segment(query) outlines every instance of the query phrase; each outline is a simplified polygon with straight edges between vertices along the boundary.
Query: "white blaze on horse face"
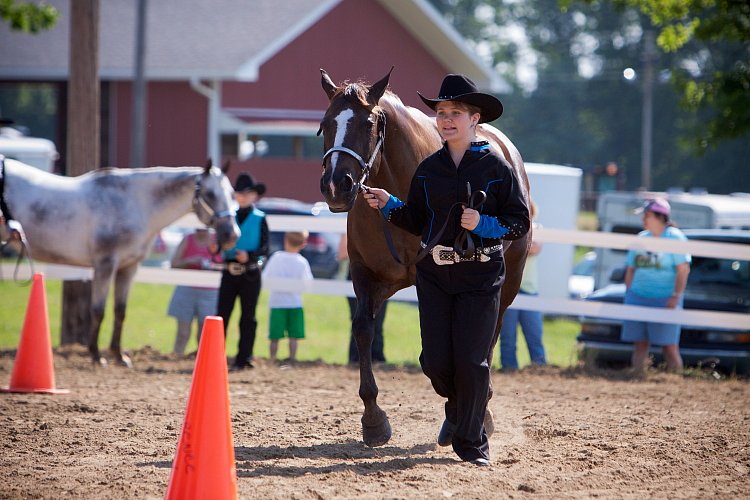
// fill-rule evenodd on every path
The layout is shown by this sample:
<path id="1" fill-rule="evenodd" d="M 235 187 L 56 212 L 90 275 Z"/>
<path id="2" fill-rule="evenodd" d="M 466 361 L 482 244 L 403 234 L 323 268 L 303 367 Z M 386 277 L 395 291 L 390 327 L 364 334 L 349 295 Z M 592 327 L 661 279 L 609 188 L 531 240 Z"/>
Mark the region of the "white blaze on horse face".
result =
<path id="1" fill-rule="evenodd" d="M 335 117 L 336 127 L 336 134 L 334 138 L 333 145 L 335 147 L 341 147 L 346 136 L 348 121 L 355 115 L 352 109 L 345 109 Z M 335 197 L 335 186 L 333 182 L 333 174 L 336 168 L 336 164 L 339 157 L 339 152 L 333 152 L 330 160 L 331 168 L 331 180 L 330 185 L 331 195 Z"/>

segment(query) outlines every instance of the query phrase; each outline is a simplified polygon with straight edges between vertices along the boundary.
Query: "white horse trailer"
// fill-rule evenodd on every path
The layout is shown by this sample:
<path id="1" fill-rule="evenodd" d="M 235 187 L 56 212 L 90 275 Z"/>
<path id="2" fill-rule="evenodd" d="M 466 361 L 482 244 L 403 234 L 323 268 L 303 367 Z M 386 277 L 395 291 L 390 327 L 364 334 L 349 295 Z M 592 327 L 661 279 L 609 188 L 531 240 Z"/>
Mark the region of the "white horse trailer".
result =
<path id="1" fill-rule="evenodd" d="M 55 161 L 60 157 L 54 143 L 47 139 L 26 136 L 18 130 L 11 127 L 6 126 L 0 128 L 0 154 L 7 158 L 16 160 L 44 171 L 54 173 L 55 167 Z"/>
<path id="2" fill-rule="evenodd" d="M 526 162 L 525 165 L 531 188 L 531 196 L 538 207 L 537 222 L 547 228 L 575 230 L 577 227 L 577 218 L 579 210 L 582 170 L 577 168 L 551 164 L 532 163 Z M 575 247 L 571 244 L 545 243 L 538 258 L 538 270 L 540 278 L 539 294 L 546 297 L 568 298 L 568 283 L 575 256 Z"/>

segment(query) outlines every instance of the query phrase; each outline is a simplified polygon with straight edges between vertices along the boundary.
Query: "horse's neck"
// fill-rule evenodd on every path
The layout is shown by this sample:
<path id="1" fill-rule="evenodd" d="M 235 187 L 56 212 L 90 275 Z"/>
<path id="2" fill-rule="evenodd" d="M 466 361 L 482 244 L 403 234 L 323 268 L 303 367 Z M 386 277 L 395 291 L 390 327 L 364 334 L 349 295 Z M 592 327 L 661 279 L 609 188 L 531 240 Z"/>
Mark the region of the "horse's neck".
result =
<path id="1" fill-rule="evenodd" d="M 154 209 L 150 219 L 149 224 L 153 230 L 157 231 L 176 221 L 180 217 L 188 213 L 192 207 L 192 202 L 195 191 L 195 181 L 201 171 L 200 167 L 180 167 L 178 168 L 165 168 L 155 172 L 147 189 L 154 202 Z"/>

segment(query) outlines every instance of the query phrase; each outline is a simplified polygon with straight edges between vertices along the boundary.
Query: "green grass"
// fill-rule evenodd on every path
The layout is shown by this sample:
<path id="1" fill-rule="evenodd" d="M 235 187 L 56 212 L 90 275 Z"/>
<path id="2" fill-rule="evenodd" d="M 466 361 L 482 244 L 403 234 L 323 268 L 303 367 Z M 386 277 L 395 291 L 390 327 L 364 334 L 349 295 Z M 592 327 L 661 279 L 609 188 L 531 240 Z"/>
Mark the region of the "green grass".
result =
<path id="1" fill-rule="evenodd" d="M 345 297 L 305 294 L 304 298 L 306 327 L 306 339 L 300 344 L 298 356 L 302 360 L 319 360 L 333 364 L 345 364 L 347 359 L 350 326 L 348 305 Z M 158 285 L 135 283 L 132 288 L 122 339 L 123 349 L 128 350 L 149 346 L 161 352 L 171 352 L 175 336 L 176 323 L 166 312 L 173 287 L 169 285 Z M 389 362 L 398 365 L 417 365 L 420 348 L 418 312 L 413 304 L 391 302 L 388 307 L 384 327 L 385 355 Z M 11 281 L 0 281 L 0 349 L 11 349 L 17 347 L 22 329 L 30 288 Z M 563 319 L 545 320 L 544 342 L 549 363 L 561 366 L 575 365 L 575 337 L 578 332 L 578 322 Z M 51 334 L 53 346 L 59 346 L 62 289 L 60 280 L 45 280 L 45 284 Z M 267 292 L 263 291 L 257 308 L 258 328 L 255 350 L 256 356 L 268 357 L 268 323 Z M 239 303 L 231 320 L 227 343 L 227 356 L 234 356 L 237 352 Z M 100 348 L 104 349 L 109 345 L 112 329 L 112 315 L 110 298 L 99 339 Z M 518 352 L 520 367 L 530 363 L 523 335 L 519 335 Z M 198 348 L 193 334 L 186 351 L 191 352 Z M 287 356 L 287 344 L 282 340 L 279 355 L 283 358 Z"/>

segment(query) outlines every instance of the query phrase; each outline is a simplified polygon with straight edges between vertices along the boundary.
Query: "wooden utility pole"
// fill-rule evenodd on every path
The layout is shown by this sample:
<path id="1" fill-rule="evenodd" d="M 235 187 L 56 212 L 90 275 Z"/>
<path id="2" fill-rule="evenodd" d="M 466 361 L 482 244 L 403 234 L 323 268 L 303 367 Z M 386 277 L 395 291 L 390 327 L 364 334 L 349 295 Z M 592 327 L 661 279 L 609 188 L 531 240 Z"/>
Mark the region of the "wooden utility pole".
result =
<path id="1" fill-rule="evenodd" d="M 653 30 L 646 30 L 644 34 L 643 73 L 642 122 L 641 183 L 641 187 L 647 190 L 652 189 L 652 152 L 653 130 L 653 105 L 654 83 L 654 67 L 657 56 L 655 42 L 655 35 Z"/>
<path id="2" fill-rule="evenodd" d="M 100 104 L 99 65 L 99 22 L 100 4 L 99 0 L 71 0 L 68 95 L 67 104 L 67 176 L 77 176 L 100 167 Z M 90 324 L 91 283 L 80 281 L 64 281 L 61 327 L 61 344 L 79 343 L 87 345 L 89 340 Z"/>

